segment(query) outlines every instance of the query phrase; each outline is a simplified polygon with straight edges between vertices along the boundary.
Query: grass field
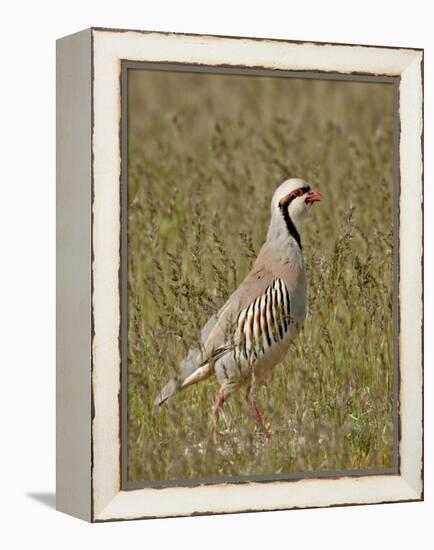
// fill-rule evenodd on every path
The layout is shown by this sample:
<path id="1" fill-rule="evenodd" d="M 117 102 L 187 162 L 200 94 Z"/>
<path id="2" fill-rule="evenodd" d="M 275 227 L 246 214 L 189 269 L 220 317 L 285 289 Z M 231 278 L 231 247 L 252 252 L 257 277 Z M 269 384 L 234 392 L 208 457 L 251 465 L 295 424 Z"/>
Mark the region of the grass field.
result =
<path id="1" fill-rule="evenodd" d="M 162 480 L 383 467 L 391 466 L 393 433 L 392 250 L 392 86 L 387 84 L 129 71 L 128 234 L 128 481 Z M 175 371 L 210 315 L 217 311 L 243 279 L 264 240 L 269 219 L 271 197 L 276 186 L 289 177 L 303 177 L 322 191 L 322 202 L 312 208 L 302 236 L 309 283 L 308 316 L 302 330 L 284 362 L 278 366 L 268 386 L 259 390 L 259 402 L 274 434 L 267 443 L 261 440 L 242 396 L 229 399 L 221 426 L 228 434 L 213 444 L 210 413 L 218 387 L 214 378 L 183 391 L 157 410 L 153 406 L 154 397 Z"/>

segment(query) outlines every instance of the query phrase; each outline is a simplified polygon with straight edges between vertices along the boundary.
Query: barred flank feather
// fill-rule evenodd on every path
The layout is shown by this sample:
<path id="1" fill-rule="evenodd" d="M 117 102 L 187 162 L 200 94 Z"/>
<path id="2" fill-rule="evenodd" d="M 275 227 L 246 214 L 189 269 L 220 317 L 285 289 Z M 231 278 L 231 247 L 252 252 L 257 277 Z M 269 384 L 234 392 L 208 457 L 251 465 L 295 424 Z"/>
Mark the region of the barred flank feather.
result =
<path id="1" fill-rule="evenodd" d="M 236 330 L 234 356 L 236 361 L 245 360 L 252 362 L 265 354 L 282 341 L 288 333 L 290 326 L 290 301 L 288 291 L 282 279 L 276 278 L 263 294 L 259 296 L 246 308 L 239 313 L 236 325 Z"/>

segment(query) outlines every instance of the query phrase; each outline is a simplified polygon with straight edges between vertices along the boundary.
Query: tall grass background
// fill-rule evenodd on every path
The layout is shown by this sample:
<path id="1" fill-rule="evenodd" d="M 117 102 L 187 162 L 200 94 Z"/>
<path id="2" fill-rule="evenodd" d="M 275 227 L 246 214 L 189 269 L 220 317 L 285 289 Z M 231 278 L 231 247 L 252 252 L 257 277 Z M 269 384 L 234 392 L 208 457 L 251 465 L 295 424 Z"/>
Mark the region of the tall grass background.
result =
<path id="1" fill-rule="evenodd" d="M 128 88 L 128 431 L 127 467 L 129 481 L 189 479 L 390 467 L 392 463 L 393 433 L 392 255 L 392 211 L 393 93 L 391 84 L 199 74 L 130 70 Z M 152 404 L 159 390 L 175 372 L 190 347 L 196 343 L 202 326 L 241 283 L 263 243 L 269 221 L 271 196 L 278 185 L 288 177 L 302 177 L 322 191 L 322 201 L 311 209 L 301 236 L 309 284 L 308 313 L 304 327 L 266 387 L 259 388 L 258 399 L 273 436 L 266 442 L 261 438 L 241 394 L 228 400 L 220 427 L 227 434 L 213 443 L 210 413 L 218 387 L 214 378 L 184 390 L 157 410 Z"/>

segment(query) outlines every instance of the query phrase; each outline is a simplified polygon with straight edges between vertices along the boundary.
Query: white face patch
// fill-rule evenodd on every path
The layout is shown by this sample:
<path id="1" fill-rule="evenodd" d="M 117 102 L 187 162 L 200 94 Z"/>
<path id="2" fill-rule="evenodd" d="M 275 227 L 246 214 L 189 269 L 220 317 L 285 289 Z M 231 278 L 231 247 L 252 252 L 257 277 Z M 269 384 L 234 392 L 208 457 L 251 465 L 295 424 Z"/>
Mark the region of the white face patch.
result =
<path id="1" fill-rule="evenodd" d="M 306 195 L 302 195 L 302 196 L 294 198 L 289 205 L 288 210 L 289 215 L 298 230 L 299 230 L 303 220 L 305 214 L 309 208 L 309 204 L 305 202 Z"/>
<path id="2" fill-rule="evenodd" d="M 301 228 L 303 218 L 310 205 L 305 202 L 306 197 L 311 188 L 309 183 L 301 179 L 293 178 L 284 182 L 278 187 L 273 196 L 271 204 L 271 219 L 269 229 L 267 235 L 267 241 L 275 241 L 281 239 L 285 242 L 289 233 L 297 242 L 301 249 L 301 242 L 299 233 Z"/>
<path id="3" fill-rule="evenodd" d="M 282 183 L 276 190 L 273 196 L 271 206 L 272 211 L 276 209 L 281 201 L 297 189 L 309 186 L 309 183 L 301 179 L 297 178 L 292 178 Z"/>

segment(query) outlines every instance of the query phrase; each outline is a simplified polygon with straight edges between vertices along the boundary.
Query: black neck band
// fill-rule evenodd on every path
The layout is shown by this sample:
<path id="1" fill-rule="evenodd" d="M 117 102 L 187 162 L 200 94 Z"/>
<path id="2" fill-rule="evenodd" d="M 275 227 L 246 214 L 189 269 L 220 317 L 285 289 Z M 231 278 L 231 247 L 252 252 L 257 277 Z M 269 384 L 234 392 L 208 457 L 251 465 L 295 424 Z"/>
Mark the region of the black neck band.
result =
<path id="1" fill-rule="evenodd" d="M 300 248 L 301 250 L 302 248 L 300 236 L 289 214 L 288 209 L 289 205 L 281 205 L 280 208 L 287 228 L 289 235 L 293 237 L 297 243 Z"/>

